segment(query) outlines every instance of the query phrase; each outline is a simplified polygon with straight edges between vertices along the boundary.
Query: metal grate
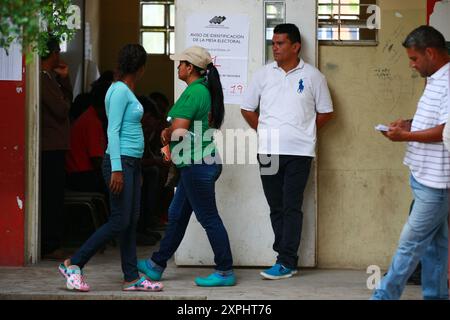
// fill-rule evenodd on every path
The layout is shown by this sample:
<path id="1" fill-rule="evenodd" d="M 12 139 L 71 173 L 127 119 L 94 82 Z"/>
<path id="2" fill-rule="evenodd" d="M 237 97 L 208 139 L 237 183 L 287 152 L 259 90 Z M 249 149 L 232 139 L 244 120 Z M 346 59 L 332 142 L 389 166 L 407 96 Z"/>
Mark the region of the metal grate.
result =
<path id="1" fill-rule="evenodd" d="M 372 10 L 373 6 L 376 5 L 376 0 L 318 0 L 318 38 L 321 44 L 343 44 L 366 45 L 377 45 L 377 30 L 373 28 L 369 28 L 368 21 L 374 13 Z"/>

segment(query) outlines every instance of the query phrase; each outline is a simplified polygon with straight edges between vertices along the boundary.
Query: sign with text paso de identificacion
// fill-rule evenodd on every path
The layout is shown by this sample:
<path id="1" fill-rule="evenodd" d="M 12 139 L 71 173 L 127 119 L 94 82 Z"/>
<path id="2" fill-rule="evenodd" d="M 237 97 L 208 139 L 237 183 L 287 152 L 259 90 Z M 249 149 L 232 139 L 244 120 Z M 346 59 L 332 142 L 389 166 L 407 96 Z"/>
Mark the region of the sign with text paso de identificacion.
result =
<path id="1" fill-rule="evenodd" d="M 249 17 L 245 15 L 209 14 L 202 13 L 200 14 L 192 14 L 187 19 L 187 35 L 186 48 L 194 45 L 203 47 L 209 51 L 213 59 L 213 62 L 219 72 L 224 92 L 225 104 L 241 104 L 242 100 L 242 96 L 247 86 L 248 57 L 249 49 L 249 28 L 250 24 Z"/>

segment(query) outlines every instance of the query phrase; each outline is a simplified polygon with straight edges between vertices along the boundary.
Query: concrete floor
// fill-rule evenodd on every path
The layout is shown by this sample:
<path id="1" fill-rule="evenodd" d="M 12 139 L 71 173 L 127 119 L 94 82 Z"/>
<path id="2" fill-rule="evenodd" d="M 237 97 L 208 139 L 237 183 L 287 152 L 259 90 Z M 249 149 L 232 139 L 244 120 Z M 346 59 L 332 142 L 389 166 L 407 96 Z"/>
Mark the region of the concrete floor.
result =
<path id="1" fill-rule="evenodd" d="M 0 300 L 9 299 L 70 300 L 74 299 L 87 300 L 114 300 L 118 299 L 123 300 L 232 300 L 367 300 L 372 292 L 366 288 L 366 281 L 368 276 L 365 271 L 339 270 L 301 269 L 297 275 L 289 279 L 274 281 L 262 280 L 259 274 L 260 268 L 239 268 L 235 270 L 238 280 L 237 286 L 224 288 L 215 288 L 211 289 L 196 287 L 193 281 L 196 276 L 206 276 L 211 272 L 212 268 L 182 267 L 177 267 L 172 260 L 164 274 L 163 282 L 165 286 L 164 292 L 156 293 L 126 293 L 121 291 L 121 285 L 122 277 L 119 252 L 116 248 L 108 248 L 105 253 L 96 255 L 84 270 L 92 291 L 88 293 L 77 293 L 66 290 L 64 280 L 57 271 L 58 262 L 44 261 L 33 267 L 21 268 L 0 268 Z M 402 299 L 422 299 L 420 286 L 408 286 L 403 295 Z M 150 247 L 138 247 L 138 256 L 142 259 L 154 250 Z"/>

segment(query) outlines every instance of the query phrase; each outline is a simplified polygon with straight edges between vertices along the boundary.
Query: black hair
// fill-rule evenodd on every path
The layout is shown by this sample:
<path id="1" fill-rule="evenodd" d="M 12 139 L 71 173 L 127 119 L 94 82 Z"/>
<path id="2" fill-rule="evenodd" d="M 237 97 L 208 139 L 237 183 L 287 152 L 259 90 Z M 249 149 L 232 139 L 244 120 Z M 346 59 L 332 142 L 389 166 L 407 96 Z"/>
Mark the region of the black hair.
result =
<path id="1" fill-rule="evenodd" d="M 408 36 L 407 36 L 405 40 L 402 44 L 405 48 L 412 48 L 421 50 L 425 50 L 427 48 L 435 48 L 443 51 L 447 51 L 446 42 L 444 36 L 439 31 L 434 28 L 430 26 L 423 25 L 413 30 Z"/>
<path id="2" fill-rule="evenodd" d="M 170 104 L 168 99 L 163 93 L 159 92 L 152 92 L 149 96 L 149 98 L 153 99 L 153 100 L 162 102 L 163 103 L 168 105 Z"/>
<path id="3" fill-rule="evenodd" d="M 211 109 L 210 126 L 216 129 L 220 129 L 224 121 L 225 112 L 224 103 L 224 98 L 222 84 L 221 84 L 219 72 L 212 62 L 207 67 L 207 78 L 208 86 L 211 96 Z"/>
<path id="4" fill-rule="evenodd" d="M 213 63 L 208 64 L 207 71 L 187 61 L 180 61 L 193 66 L 195 71 L 201 76 L 206 76 L 208 86 L 211 96 L 211 109 L 210 126 L 216 129 L 220 129 L 223 123 L 225 114 L 224 102 L 224 98 L 222 86 L 219 73 L 217 69 Z"/>
<path id="5" fill-rule="evenodd" d="M 144 111 L 144 115 L 148 113 L 155 118 L 160 119 L 161 117 L 158 109 L 156 104 L 153 100 L 146 96 L 138 96 L 137 98 L 143 107 Z"/>
<path id="6" fill-rule="evenodd" d="M 112 83 L 112 81 L 104 80 L 106 81 L 102 81 L 96 80 L 91 86 L 91 90 L 90 92 L 92 101 L 92 105 L 97 108 L 105 108 L 105 98 L 106 94 Z"/>
<path id="7" fill-rule="evenodd" d="M 301 44 L 301 36 L 300 32 L 298 28 L 295 24 L 286 23 L 284 24 L 280 24 L 276 26 L 274 30 L 274 34 L 287 34 L 287 35 L 289 39 L 292 43 L 297 43 Z"/>
<path id="8" fill-rule="evenodd" d="M 104 71 L 96 81 L 95 81 L 90 85 L 92 86 L 97 82 L 113 82 L 114 80 L 114 71 L 110 70 L 106 70 L 108 71 Z"/>
<path id="9" fill-rule="evenodd" d="M 49 34 L 48 39 L 46 43 L 46 51 L 45 53 L 41 53 L 41 59 L 44 60 L 48 59 L 54 52 L 58 52 L 58 54 L 61 50 L 60 47 L 60 43 L 59 38 L 53 35 Z"/>
<path id="10" fill-rule="evenodd" d="M 149 98 L 155 102 L 161 117 L 164 117 L 164 121 L 169 110 L 168 109 L 170 105 L 170 103 L 168 99 L 163 93 L 159 92 L 152 92 L 149 96 Z"/>
<path id="11" fill-rule="evenodd" d="M 121 78 L 129 74 L 133 74 L 137 72 L 141 67 L 145 66 L 147 57 L 147 53 L 141 45 L 137 44 L 128 44 L 123 47 L 119 52 L 118 65 L 118 77 Z"/>
<path id="12" fill-rule="evenodd" d="M 71 122 L 73 122 L 81 116 L 89 107 L 92 103 L 92 95 L 89 93 L 82 93 L 77 96 L 74 100 L 72 104 L 69 112 L 69 116 L 71 120 Z"/>

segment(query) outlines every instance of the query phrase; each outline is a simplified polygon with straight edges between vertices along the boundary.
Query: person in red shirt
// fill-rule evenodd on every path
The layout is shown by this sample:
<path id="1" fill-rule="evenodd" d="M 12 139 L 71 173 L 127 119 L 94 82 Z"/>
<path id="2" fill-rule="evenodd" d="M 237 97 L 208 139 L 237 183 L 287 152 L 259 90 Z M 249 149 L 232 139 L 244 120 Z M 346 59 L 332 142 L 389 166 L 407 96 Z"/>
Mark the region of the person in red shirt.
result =
<path id="1" fill-rule="evenodd" d="M 97 82 L 93 84 L 91 92 L 93 103 L 72 125 L 71 130 L 70 149 L 66 156 L 67 187 L 71 190 L 85 192 L 97 192 L 106 193 L 106 186 L 102 177 L 101 170 L 101 166 L 106 147 L 105 129 L 106 119 L 104 100 L 107 91 L 111 84 L 108 80 L 104 82 Z"/>

